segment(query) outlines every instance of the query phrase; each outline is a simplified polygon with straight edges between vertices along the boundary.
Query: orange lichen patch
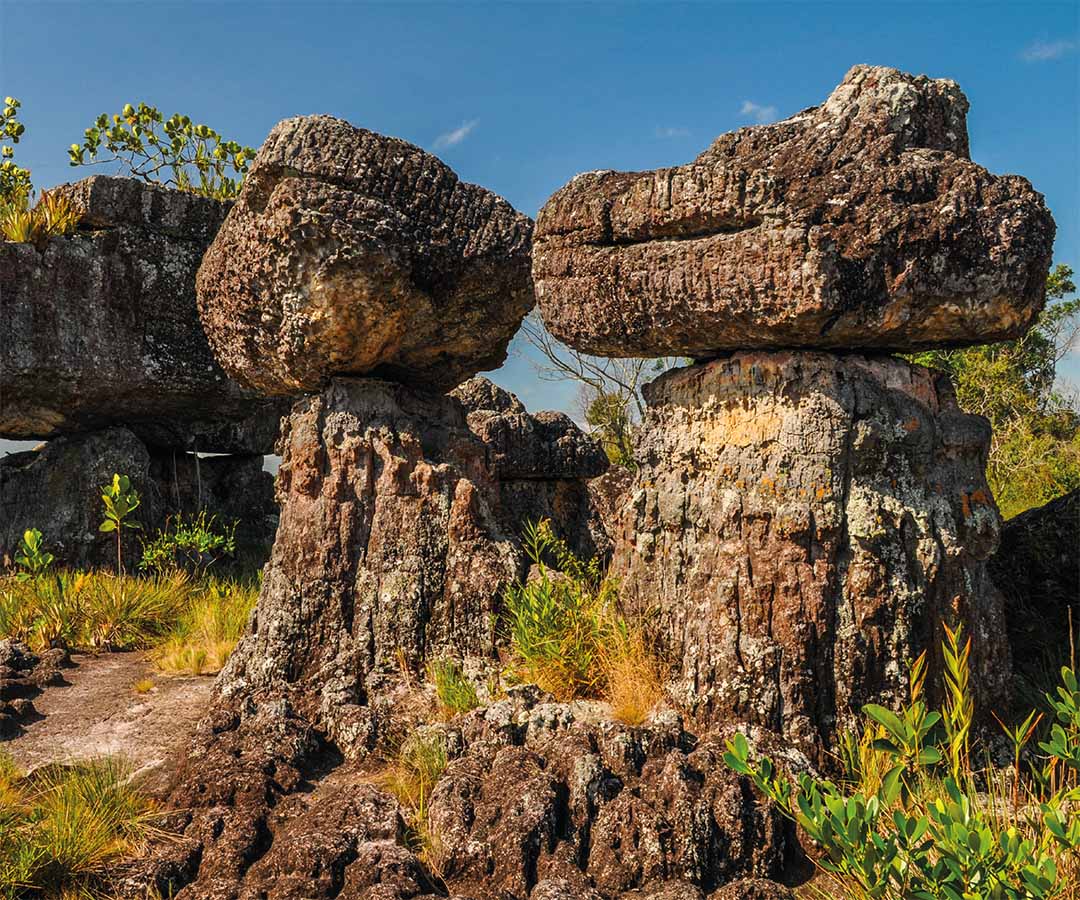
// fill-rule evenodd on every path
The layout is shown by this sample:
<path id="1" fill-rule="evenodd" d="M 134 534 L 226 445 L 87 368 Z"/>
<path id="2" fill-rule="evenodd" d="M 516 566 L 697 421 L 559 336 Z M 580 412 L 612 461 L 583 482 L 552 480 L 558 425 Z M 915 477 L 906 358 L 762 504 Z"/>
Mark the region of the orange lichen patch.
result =
<path id="1" fill-rule="evenodd" d="M 700 446 L 718 447 L 727 446 L 745 447 L 764 444 L 778 439 L 785 417 L 777 404 L 761 403 L 752 409 L 741 406 L 735 406 L 717 409 L 706 420 L 696 424 L 694 435 Z"/>
<path id="2" fill-rule="evenodd" d="M 912 417 L 902 423 L 902 427 L 909 433 L 913 432 L 919 429 L 920 425 L 920 420 L 916 417 Z"/>

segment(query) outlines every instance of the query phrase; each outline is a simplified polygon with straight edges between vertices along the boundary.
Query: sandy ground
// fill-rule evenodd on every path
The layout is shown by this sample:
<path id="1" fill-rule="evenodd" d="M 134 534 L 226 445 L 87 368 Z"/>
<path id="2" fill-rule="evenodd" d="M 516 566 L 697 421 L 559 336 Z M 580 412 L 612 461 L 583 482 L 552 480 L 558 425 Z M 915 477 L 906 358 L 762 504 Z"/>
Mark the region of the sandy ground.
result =
<path id="1" fill-rule="evenodd" d="M 30 770 L 44 764 L 108 756 L 121 756 L 129 760 L 151 793 L 163 789 L 175 754 L 185 748 L 198 720 L 207 711 L 214 677 L 164 675 L 156 672 L 144 653 L 108 653 L 99 655 L 73 654 L 72 666 L 63 670 L 66 684 L 50 686 L 32 700 L 39 717 L 23 726 L 23 733 L 0 744 L 23 769 Z M 134 686 L 145 679 L 153 682 L 154 687 L 142 694 Z"/>

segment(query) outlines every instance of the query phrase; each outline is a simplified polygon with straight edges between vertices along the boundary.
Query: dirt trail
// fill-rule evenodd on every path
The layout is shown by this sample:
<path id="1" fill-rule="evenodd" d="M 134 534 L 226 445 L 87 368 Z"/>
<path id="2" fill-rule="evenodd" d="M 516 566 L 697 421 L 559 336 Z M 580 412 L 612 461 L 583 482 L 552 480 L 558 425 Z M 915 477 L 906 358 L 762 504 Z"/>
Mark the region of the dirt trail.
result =
<path id="1" fill-rule="evenodd" d="M 23 726 L 23 733 L 0 744 L 26 770 L 48 763 L 117 755 L 129 759 L 152 792 L 164 786 L 174 754 L 185 747 L 199 719 L 207 709 L 214 679 L 210 677 L 164 675 L 156 672 L 144 653 L 108 653 L 97 656 L 74 653 L 71 667 L 63 669 L 65 684 L 48 687 L 32 700 L 39 717 Z M 144 693 L 137 693 L 134 686 L 142 680 L 152 680 L 154 687 Z"/>

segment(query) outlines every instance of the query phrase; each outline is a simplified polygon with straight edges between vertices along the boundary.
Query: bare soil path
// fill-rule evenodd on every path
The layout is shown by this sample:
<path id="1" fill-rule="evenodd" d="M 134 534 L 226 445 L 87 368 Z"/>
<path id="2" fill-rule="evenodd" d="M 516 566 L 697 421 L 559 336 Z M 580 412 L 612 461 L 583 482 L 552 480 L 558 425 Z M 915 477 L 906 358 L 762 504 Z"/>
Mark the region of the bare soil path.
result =
<path id="1" fill-rule="evenodd" d="M 27 770 L 52 762 L 66 762 L 105 756 L 121 756 L 129 760 L 152 794 L 165 786 L 175 754 L 185 748 L 199 719 L 207 711 L 214 678 L 203 676 L 172 676 L 157 672 L 145 653 L 107 653 L 99 655 L 72 654 L 72 665 L 62 671 L 66 683 L 47 687 L 32 700 L 39 717 L 23 726 L 21 734 L 0 744 L 0 748 L 10 752 L 19 766 Z M 154 683 L 150 690 L 136 691 L 136 684 L 146 681 Z"/>

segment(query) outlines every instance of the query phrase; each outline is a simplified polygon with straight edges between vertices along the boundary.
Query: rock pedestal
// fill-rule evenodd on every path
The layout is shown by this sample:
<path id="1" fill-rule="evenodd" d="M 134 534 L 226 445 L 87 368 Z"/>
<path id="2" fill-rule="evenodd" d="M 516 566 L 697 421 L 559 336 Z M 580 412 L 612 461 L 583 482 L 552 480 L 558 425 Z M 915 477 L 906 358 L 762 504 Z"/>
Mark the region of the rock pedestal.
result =
<path id="1" fill-rule="evenodd" d="M 41 439 L 124 426 L 149 445 L 207 452 L 262 454 L 272 451 L 280 417 L 289 405 L 263 398 L 232 381 L 213 358 L 195 306 L 195 272 L 228 209 L 228 204 L 123 178 L 97 176 L 56 190 L 72 199 L 84 213 L 83 225 L 76 234 L 51 239 L 42 251 L 32 244 L 0 243 L 0 438 Z"/>
<path id="2" fill-rule="evenodd" d="M 1009 668 L 1000 595 L 988 579 L 985 562 L 996 547 L 1000 520 L 983 475 L 990 434 L 986 420 L 960 411 L 947 377 L 896 359 L 806 352 L 747 352 L 666 373 L 645 389 L 649 409 L 639 437 L 637 477 L 626 507 L 612 569 L 628 609 L 647 617 L 675 666 L 674 697 L 704 718 L 716 721 L 751 721 L 780 733 L 817 757 L 868 701 L 894 705 L 905 700 L 907 665 L 926 648 L 931 652 L 930 690 L 937 686 L 935 654 L 944 626 L 962 623 L 975 642 L 972 683 L 980 701 L 998 700 L 1006 690 Z"/>
<path id="3" fill-rule="evenodd" d="M 380 678 L 400 673 L 403 666 L 415 672 L 437 655 L 490 656 L 494 649 L 494 618 L 502 589 L 517 577 L 520 563 L 516 540 L 499 523 L 497 485 L 487 470 L 485 445 L 469 431 L 463 407 L 451 398 L 415 391 L 394 383 L 368 379 L 335 379 L 322 394 L 298 402 L 283 432 L 277 489 L 281 507 L 280 525 L 251 628 L 219 680 L 224 695 L 290 695 L 296 709 L 346 751 L 362 753 L 369 736 L 369 696 Z"/>

